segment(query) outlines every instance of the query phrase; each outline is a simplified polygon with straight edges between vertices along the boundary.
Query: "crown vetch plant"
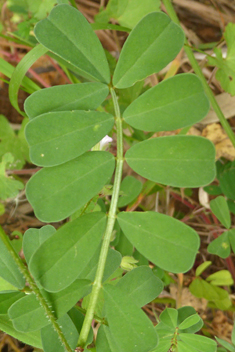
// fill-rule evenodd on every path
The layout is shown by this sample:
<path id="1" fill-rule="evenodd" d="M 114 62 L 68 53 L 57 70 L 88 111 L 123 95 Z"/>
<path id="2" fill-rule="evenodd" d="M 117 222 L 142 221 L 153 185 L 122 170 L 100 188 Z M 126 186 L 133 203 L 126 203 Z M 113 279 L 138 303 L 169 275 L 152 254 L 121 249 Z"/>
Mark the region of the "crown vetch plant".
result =
<path id="1" fill-rule="evenodd" d="M 199 351 L 211 352 L 216 350 L 215 342 L 207 338 L 193 334 L 204 324 L 193 308 L 167 309 L 160 315 L 160 322 L 155 328 L 141 308 L 159 295 L 163 288 L 163 283 L 147 265 L 138 266 L 122 277 L 118 271 L 123 253 L 109 247 L 115 228 L 129 244 L 130 252 L 135 248 L 144 257 L 160 268 L 175 273 L 187 272 L 193 265 L 199 246 L 199 237 L 195 231 L 174 218 L 155 212 L 119 212 L 118 207 L 123 207 L 121 185 L 123 160 L 138 174 L 154 182 L 177 187 L 199 187 L 210 183 L 215 177 L 215 150 L 210 141 L 200 137 L 182 135 L 153 138 L 134 144 L 123 156 L 123 120 L 133 128 L 152 132 L 173 130 L 189 126 L 202 119 L 208 111 L 209 104 L 200 81 L 194 74 L 182 74 L 166 80 L 144 93 L 129 105 L 121 116 L 115 89 L 126 89 L 166 66 L 177 54 L 183 46 L 184 34 L 180 28 L 161 12 L 150 13 L 139 22 L 130 34 L 123 47 L 112 80 L 104 50 L 89 24 L 79 11 L 67 5 L 57 5 L 48 17 L 35 26 L 35 35 L 40 44 L 37 53 L 47 49 L 63 60 L 72 71 L 92 82 L 48 88 L 35 92 L 26 100 L 25 109 L 29 119 L 26 129 L 26 136 L 30 149 L 30 157 L 33 163 L 42 167 L 29 181 L 26 188 L 27 197 L 39 219 L 44 222 L 56 222 L 72 216 L 72 221 L 66 223 L 57 230 L 49 224 L 39 229 L 28 229 L 23 238 L 23 248 L 28 270 L 12 248 L 10 243 L 1 230 L 1 248 L 0 275 L 13 286 L 12 291 L 0 292 L 1 312 L 0 328 L 25 342 L 49 352 L 74 350 L 76 346 L 88 351 L 93 340 L 91 325 L 94 318 L 100 325 L 95 343 L 96 352 L 132 352 Z M 104 206 L 95 211 L 87 211 L 87 203 L 99 193 L 104 186 L 110 183 L 114 172 L 114 178 L 111 201 L 107 214 Z M 117 133 L 117 155 L 102 151 L 89 150 L 114 128 Z M 96 110 L 110 93 L 116 116 Z M 83 311 L 75 303 L 83 297 Z M 72 215 L 80 210 L 80 217 Z"/>

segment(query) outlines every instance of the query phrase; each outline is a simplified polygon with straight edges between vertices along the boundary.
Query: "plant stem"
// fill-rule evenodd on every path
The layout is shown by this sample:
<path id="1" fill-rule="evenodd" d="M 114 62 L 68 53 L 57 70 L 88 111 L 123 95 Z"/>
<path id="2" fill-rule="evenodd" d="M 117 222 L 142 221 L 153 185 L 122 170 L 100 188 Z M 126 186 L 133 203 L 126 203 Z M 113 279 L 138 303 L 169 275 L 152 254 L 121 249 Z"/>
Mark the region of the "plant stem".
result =
<path id="1" fill-rule="evenodd" d="M 235 148 L 235 136 L 231 128 L 215 98 L 212 91 L 209 86 L 194 55 L 192 50 L 186 38 L 185 41 L 184 49 L 188 57 L 194 71 L 200 78 L 204 87 L 204 89 L 217 116 L 220 122 L 232 143 Z M 180 25 L 180 22 L 175 11 L 173 6 L 171 2 L 171 0 L 163 0 L 163 2 L 170 17 L 173 21 L 179 25 Z"/>
<path id="2" fill-rule="evenodd" d="M 40 304 L 43 308 L 48 319 L 57 333 L 60 340 L 63 346 L 65 347 L 68 352 L 73 352 L 68 343 L 58 323 L 57 322 L 56 318 L 49 307 L 45 299 L 38 288 L 33 279 L 30 275 L 27 269 L 22 261 L 13 248 L 11 243 L 2 228 L 0 226 L 0 238 L 6 247 L 9 253 L 10 254 L 17 265 L 19 269 L 28 283 L 30 288 L 35 295 L 38 300 Z"/>
<path id="3" fill-rule="evenodd" d="M 115 222 L 116 216 L 117 206 L 119 195 L 121 180 L 122 176 L 123 158 L 123 146 L 122 125 L 122 121 L 119 107 L 116 95 L 114 89 L 110 88 L 111 95 L 113 101 L 116 118 L 117 138 L 117 147 L 116 168 L 114 182 L 113 191 L 110 208 L 108 215 L 107 225 L 104 236 L 100 254 L 95 278 L 91 294 L 87 311 L 81 331 L 79 340 L 78 345 L 84 347 L 87 340 L 90 329 L 91 324 L 93 319 L 98 298 L 100 291 L 102 287 L 102 280 L 109 247 L 110 242 Z"/>

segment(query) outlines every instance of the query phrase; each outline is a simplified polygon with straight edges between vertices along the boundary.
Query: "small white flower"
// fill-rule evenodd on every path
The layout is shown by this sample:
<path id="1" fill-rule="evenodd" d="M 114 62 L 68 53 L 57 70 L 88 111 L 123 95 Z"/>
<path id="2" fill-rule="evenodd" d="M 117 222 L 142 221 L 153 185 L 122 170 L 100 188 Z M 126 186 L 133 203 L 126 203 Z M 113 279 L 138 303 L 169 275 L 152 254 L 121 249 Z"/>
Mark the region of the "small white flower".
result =
<path id="1" fill-rule="evenodd" d="M 104 147 L 113 141 L 113 139 L 107 135 L 100 141 L 100 150 L 104 150 L 105 149 Z"/>
<path id="2" fill-rule="evenodd" d="M 209 201 L 209 197 L 208 193 L 204 191 L 204 190 L 201 186 L 199 189 L 199 193 L 198 195 L 200 204 L 206 208 L 206 209 L 210 209 Z"/>

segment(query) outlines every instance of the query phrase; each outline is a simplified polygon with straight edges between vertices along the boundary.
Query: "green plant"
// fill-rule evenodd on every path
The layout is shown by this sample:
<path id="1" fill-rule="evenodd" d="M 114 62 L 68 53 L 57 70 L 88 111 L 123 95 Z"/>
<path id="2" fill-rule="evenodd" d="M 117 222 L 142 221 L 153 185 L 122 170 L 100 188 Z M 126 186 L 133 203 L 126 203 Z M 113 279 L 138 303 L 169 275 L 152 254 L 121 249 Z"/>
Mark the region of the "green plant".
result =
<path id="1" fill-rule="evenodd" d="M 209 260 L 199 265 L 196 271 L 196 277 L 190 285 L 189 288 L 192 294 L 199 298 L 204 298 L 211 302 L 220 309 L 224 310 L 229 308 L 232 304 L 228 293 L 225 289 L 220 288 L 219 286 L 228 286 L 233 285 L 233 280 L 229 271 L 223 270 L 217 272 L 210 275 L 204 280 L 199 276 L 212 264 Z"/>
<path id="2" fill-rule="evenodd" d="M 215 177 L 215 151 L 211 142 L 201 137 L 180 135 L 167 137 L 152 138 L 134 143 L 123 157 L 123 121 L 134 129 L 152 132 L 167 131 L 189 126 L 202 119 L 208 111 L 209 104 L 200 81 L 194 74 L 182 74 L 166 80 L 142 94 L 129 105 L 121 116 L 115 89 L 126 89 L 166 66 L 179 52 L 184 42 L 184 35 L 180 27 L 172 22 L 165 14 L 158 12 L 150 13 L 138 23 L 129 36 L 122 50 L 111 81 L 108 63 L 102 47 L 91 27 L 79 11 L 67 5 L 57 5 L 47 18 L 36 24 L 35 34 L 39 44 L 21 62 L 12 77 L 10 93 L 13 104 L 17 107 L 15 94 L 26 70 L 35 60 L 49 50 L 64 61 L 70 69 L 91 82 L 49 88 L 35 92 L 26 100 L 25 110 L 30 120 L 26 127 L 26 138 L 29 144 L 31 161 L 42 168 L 29 181 L 26 188 L 27 197 L 39 219 L 44 222 L 57 222 L 72 216 L 72 221 L 67 222 L 57 230 L 49 224 L 39 229 L 30 229 L 23 235 L 23 250 L 27 266 L 20 259 L 4 232 L 0 230 L 1 246 L 0 276 L 16 288 L 9 292 L 3 290 L 0 294 L 1 306 L 0 328 L 12 335 L 47 352 L 75 350 L 76 345 L 88 352 L 94 347 L 91 326 L 93 319 L 100 323 L 95 346 L 97 352 L 132 351 L 138 352 L 163 351 L 167 348 L 179 352 L 200 350 L 199 344 L 203 344 L 203 351 L 212 352 L 216 350 L 216 342 L 204 337 L 192 335 L 201 328 L 201 319 L 190 306 L 179 310 L 165 310 L 160 317 L 161 322 L 155 327 L 140 308 L 158 296 L 163 288 L 162 282 L 147 265 L 141 265 L 122 276 L 124 271 L 119 266 L 131 269 L 137 261 L 148 264 L 148 260 L 161 269 L 175 273 L 186 272 L 192 267 L 199 247 L 199 237 L 194 230 L 174 218 L 155 212 L 121 212 L 118 208 L 130 203 L 139 193 L 130 192 L 133 179 L 121 182 L 124 159 L 135 172 L 153 182 L 176 187 L 197 187 L 209 184 Z M 117 136 L 117 157 L 109 152 L 95 150 L 94 146 L 113 129 Z M 115 115 L 96 110 L 110 93 Z M 105 204 L 102 200 L 107 192 L 112 194 L 110 204 Z M 110 241 L 116 242 L 116 251 L 110 248 Z M 112 193 L 109 186 L 114 171 L 114 177 Z M 82 309 L 75 304 L 83 297 Z M 92 203 L 100 205 L 95 212 Z M 98 193 L 102 199 L 98 204 Z"/>

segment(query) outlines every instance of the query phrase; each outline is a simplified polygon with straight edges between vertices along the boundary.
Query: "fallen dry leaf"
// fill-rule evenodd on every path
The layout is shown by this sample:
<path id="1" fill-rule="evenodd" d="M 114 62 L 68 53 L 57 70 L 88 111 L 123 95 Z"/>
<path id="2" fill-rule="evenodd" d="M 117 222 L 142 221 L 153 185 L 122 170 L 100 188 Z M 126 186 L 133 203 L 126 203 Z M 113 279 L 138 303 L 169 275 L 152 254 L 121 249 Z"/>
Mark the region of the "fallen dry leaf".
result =
<path id="1" fill-rule="evenodd" d="M 204 128 L 202 132 L 202 136 L 210 140 L 214 143 L 216 150 L 216 159 L 223 157 L 229 160 L 233 161 L 235 158 L 235 149 L 232 144 L 232 143 L 222 128 L 220 124 L 214 123 L 213 123 Z"/>
<path id="2" fill-rule="evenodd" d="M 185 287 L 182 289 L 181 296 L 181 305 L 184 306 L 191 306 L 198 312 L 202 313 L 206 310 L 207 304 L 207 300 L 203 298 L 201 299 L 198 298 L 193 295 L 192 294 L 187 287 Z M 178 288 L 176 285 L 172 284 L 171 286 L 170 284 L 170 290 L 171 296 L 173 299 L 177 299 L 177 292 Z"/>

